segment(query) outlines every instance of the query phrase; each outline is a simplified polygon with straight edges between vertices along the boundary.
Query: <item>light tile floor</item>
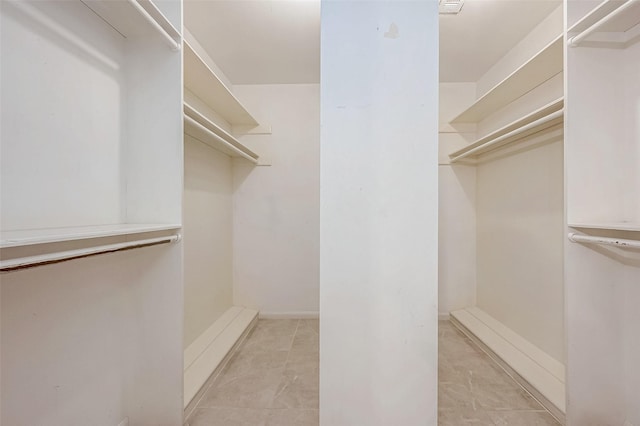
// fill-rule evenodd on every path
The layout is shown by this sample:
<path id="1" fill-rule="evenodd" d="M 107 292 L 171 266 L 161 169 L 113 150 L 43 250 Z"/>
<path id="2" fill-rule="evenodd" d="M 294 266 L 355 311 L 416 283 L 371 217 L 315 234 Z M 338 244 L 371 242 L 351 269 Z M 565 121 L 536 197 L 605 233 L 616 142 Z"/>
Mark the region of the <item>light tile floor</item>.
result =
<path id="1" fill-rule="evenodd" d="M 229 363 L 204 394 L 187 421 L 190 426 L 318 426 L 319 377 L 318 338 L 318 320 L 259 320 L 258 324 L 232 357 Z M 470 340 L 447 321 L 440 321 L 439 330 L 439 426 L 462 426 L 466 424 L 496 426 L 559 426 L 552 416 L 534 399 L 516 383 Z"/>
<path id="2" fill-rule="evenodd" d="M 227 365 L 204 394 L 187 421 L 190 426 L 264 426 L 268 425 L 281 426 L 318 426 L 319 382 L 319 347 L 318 320 L 259 320 L 256 326 L 232 357 Z"/>
<path id="3" fill-rule="evenodd" d="M 439 358 L 438 363 L 439 389 L 439 426 L 458 426 L 470 424 L 484 426 L 558 426 L 559 424 L 540 403 L 521 387 L 473 342 L 457 329 L 448 321 L 439 321 Z"/>

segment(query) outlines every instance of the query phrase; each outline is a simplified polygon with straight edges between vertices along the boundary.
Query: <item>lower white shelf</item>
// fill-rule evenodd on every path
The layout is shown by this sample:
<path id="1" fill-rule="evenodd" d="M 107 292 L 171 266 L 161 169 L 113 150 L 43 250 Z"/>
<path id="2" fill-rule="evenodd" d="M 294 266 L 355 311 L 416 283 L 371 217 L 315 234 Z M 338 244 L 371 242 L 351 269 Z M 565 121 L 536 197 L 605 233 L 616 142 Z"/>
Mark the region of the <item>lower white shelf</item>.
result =
<path id="1" fill-rule="evenodd" d="M 539 400 L 558 420 L 563 421 L 565 412 L 565 369 L 564 365 L 477 307 L 473 307 L 451 312 L 450 321 L 475 341 L 508 371 L 513 372 L 516 380 Z"/>
<path id="2" fill-rule="evenodd" d="M 240 343 L 256 324 L 258 316 L 258 311 L 241 307 L 231 307 L 189 346 L 184 350 L 184 408 L 188 406 L 192 400 L 197 403 L 196 397 L 207 381 L 212 376 L 223 367 L 236 345 Z"/>
<path id="3" fill-rule="evenodd" d="M 614 222 L 592 223 L 573 222 L 568 224 L 569 227 L 583 229 L 600 229 L 604 230 L 625 231 L 636 231 L 640 232 L 640 222 Z"/>
<path id="4" fill-rule="evenodd" d="M 88 239 L 160 231 L 180 229 L 181 224 L 112 224 L 108 225 L 103 225 L 76 227 L 52 228 L 0 231 L 0 248 L 7 248 L 49 243 Z"/>

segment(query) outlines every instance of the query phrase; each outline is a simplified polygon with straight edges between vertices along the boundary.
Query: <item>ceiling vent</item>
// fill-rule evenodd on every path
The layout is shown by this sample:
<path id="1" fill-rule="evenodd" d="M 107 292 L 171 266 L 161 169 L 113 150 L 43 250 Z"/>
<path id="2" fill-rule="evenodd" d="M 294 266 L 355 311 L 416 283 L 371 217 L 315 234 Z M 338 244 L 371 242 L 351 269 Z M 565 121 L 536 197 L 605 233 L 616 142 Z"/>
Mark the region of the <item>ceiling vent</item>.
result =
<path id="1" fill-rule="evenodd" d="M 439 0 L 439 14 L 458 14 L 461 10 L 464 4 L 464 0 Z"/>

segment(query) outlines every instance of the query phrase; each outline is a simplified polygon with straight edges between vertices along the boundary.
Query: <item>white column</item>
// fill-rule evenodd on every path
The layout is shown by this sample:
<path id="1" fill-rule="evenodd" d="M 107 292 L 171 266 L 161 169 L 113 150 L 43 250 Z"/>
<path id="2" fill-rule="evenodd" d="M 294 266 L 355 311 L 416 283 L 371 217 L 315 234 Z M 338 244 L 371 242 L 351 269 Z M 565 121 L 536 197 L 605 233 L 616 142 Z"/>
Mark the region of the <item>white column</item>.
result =
<path id="1" fill-rule="evenodd" d="M 437 425 L 437 272 L 438 216 L 437 130 L 438 80 L 438 17 L 436 0 L 420 1 L 324 1 L 322 5 L 321 132 L 320 399 L 320 424 L 326 426 L 373 425 Z"/>

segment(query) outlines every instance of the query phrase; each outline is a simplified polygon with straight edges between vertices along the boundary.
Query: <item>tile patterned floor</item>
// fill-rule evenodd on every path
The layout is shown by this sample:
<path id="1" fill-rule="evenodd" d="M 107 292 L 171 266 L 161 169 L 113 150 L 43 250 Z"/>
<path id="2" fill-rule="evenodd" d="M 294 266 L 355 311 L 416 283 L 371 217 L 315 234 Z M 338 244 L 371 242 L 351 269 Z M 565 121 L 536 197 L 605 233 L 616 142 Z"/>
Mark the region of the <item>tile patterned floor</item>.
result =
<path id="1" fill-rule="evenodd" d="M 233 356 L 229 363 L 204 394 L 187 421 L 190 426 L 318 426 L 319 341 L 317 320 L 259 320 L 258 324 Z M 484 426 L 558 426 L 557 422 L 542 406 L 517 384 L 471 341 L 447 321 L 440 321 L 439 334 L 439 426 L 461 426 L 469 424 Z"/>
<path id="2" fill-rule="evenodd" d="M 458 426 L 470 424 L 481 426 L 559 426 L 558 422 L 527 392 L 523 389 L 474 343 L 448 321 L 439 321 L 439 426 Z"/>
<path id="3" fill-rule="evenodd" d="M 187 420 L 188 426 L 318 426 L 319 385 L 319 347 L 318 320 L 260 320 L 221 373 L 213 382 Z"/>

